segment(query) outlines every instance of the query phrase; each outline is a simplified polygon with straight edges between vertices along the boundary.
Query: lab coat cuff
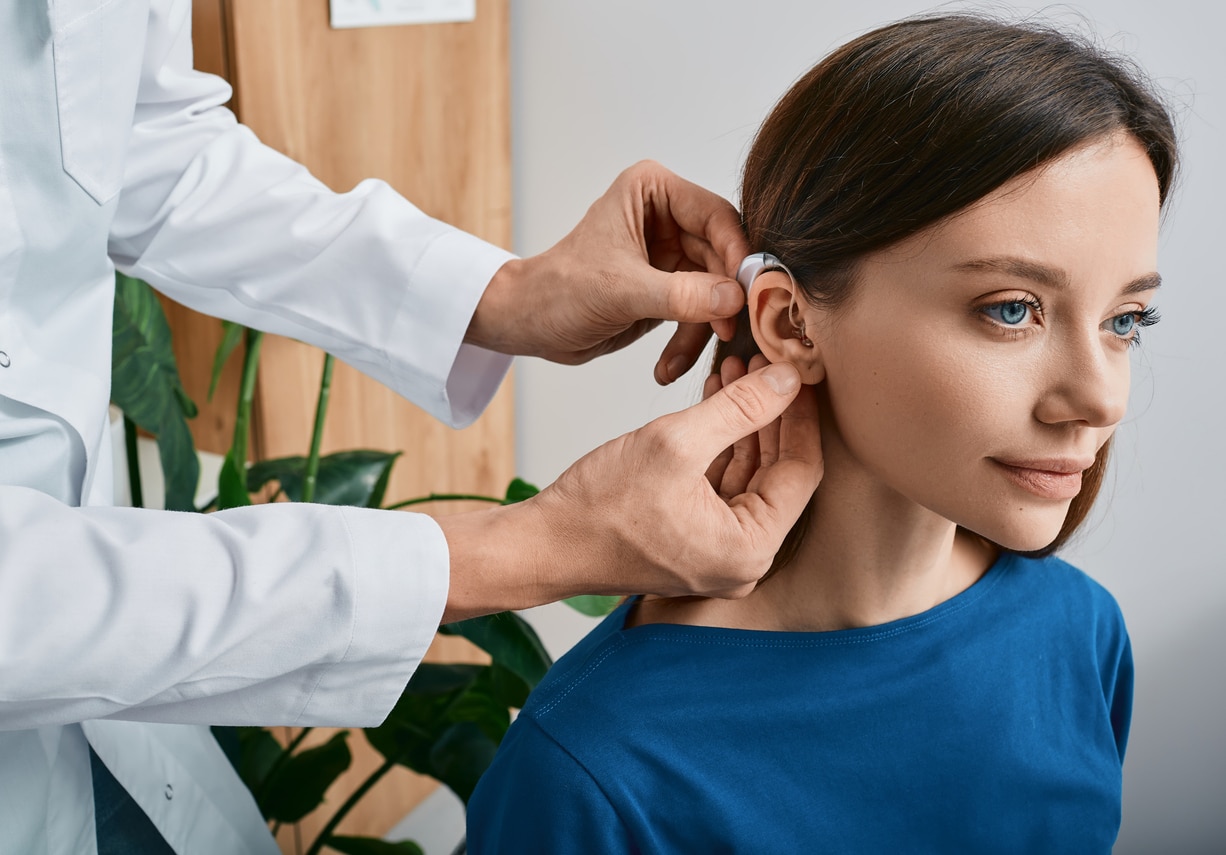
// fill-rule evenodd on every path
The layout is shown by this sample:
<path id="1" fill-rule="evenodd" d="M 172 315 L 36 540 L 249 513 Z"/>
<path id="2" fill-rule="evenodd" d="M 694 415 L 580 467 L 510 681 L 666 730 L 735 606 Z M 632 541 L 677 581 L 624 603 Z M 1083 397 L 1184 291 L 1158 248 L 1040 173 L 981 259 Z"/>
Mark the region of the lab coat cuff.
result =
<path id="1" fill-rule="evenodd" d="M 423 514 L 343 507 L 341 513 L 350 541 L 356 594 L 351 637 L 341 660 L 326 669 L 302 711 L 300 724 L 341 721 L 354 727 L 379 725 L 391 711 L 431 643 L 442 618 L 449 584 L 449 553 L 446 540 L 436 521 Z"/>
<path id="2" fill-rule="evenodd" d="M 463 343 L 464 336 L 481 297 L 497 270 L 515 255 L 459 230 L 448 229 L 432 240 L 412 270 L 412 300 L 406 300 L 395 321 L 387 350 L 394 372 L 401 374 L 398 364 L 416 376 L 418 390 L 425 381 L 425 395 L 415 395 L 413 400 L 441 421 L 459 429 L 472 423 L 492 400 L 511 364 L 511 357 Z"/>

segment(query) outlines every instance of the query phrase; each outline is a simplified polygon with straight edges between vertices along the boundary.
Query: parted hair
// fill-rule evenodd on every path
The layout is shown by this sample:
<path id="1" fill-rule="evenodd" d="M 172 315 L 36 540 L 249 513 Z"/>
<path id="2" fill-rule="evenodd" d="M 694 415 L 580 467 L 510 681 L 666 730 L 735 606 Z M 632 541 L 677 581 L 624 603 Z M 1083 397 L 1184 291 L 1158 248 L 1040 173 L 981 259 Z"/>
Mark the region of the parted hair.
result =
<path id="1" fill-rule="evenodd" d="M 959 212 L 1007 182 L 1043 166 L 1075 148 L 1123 130 L 1145 147 L 1156 174 L 1161 205 L 1168 199 L 1177 168 L 1177 137 L 1168 110 L 1138 68 L 1126 59 L 1105 52 L 1089 40 L 1030 23 L 1007 23 L 979 15 L 913 18 L 879 28 L 844 45 L 818 63 L 782 96 L 759 130 L 745 163 L 740 198 L 743 223 L 752 250 L 772 253 L 787 265 L 810 304 L 835 311 L 853 295 L 860 260 Z M 1047 555 L 1061 547 L 1085 520 L 1101 486 L 1110 443 L 1101 449 L 1055 540 L 1035 555 Z M 738 320 L 736 337 L 717 346 L 713 371 L 732 354 L 746 361 L 759 350 L 751 335 L 747 309 Z M 812 501 L 780 549 L 775 567 L 792 560 L 813 509 Z"/>

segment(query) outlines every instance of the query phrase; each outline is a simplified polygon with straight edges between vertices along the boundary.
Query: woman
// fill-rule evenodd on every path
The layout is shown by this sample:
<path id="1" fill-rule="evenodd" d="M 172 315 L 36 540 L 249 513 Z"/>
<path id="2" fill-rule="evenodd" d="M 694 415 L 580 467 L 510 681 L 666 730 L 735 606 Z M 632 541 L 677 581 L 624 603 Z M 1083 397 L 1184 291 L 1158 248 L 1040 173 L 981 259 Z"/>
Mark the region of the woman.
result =
<path id="1" fill-rule="evenodd" d="M 469 804 L 471 852 L 1109 852 L 1118 830 L 1132 687 L 1130 644 L 1118 608 L 1106 590 L 1052 555 L 1083 522 L 1101 483 L 1112 433 L 1126 410 L 1130 350 L 1153 321 L 1159 212 L 1173 182 L 1176 154 L 1172 124 L 1161 104 L 1127 66 L 1059 33 L 964 16 L 909 20 L 866 34 L 823 60 L 785 95 L 761 128 L 745 167 L 741 207 L 750 245 L 775 257 L 751 282 L 738 337 L 716 354 L 725 383 L 759 360 L 792 362 L 816 389 L 826 477 L 765 580 L 744 600 L 635 600 L 626 603 L 556 665 L 528 702 Z M 740 463 L 734 457 L 717 477 L 735 487 Z"/>

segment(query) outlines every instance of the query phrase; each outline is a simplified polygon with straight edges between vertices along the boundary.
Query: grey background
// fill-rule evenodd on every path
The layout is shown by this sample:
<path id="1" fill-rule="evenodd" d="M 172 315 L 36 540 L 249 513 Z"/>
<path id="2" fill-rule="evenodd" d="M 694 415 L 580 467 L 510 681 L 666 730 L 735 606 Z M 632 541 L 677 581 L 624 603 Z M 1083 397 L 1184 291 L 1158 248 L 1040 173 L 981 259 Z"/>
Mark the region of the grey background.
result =
<path id="1" fill-rule="evenodd" d="M 1226 405 L 1226 314 L 1219 295 L 1223 229 L 1223 154 L 1226 150 L 1226 59 L 1222 5 L 1200 1 L 1087 0 L 1076 5 L 1011 7 L 1015 13 L 1041 12 L 1067 27 L 1097 33 L 1102 43 L 1135 56 L 1175 104 L 1183 139 L 1184 173 L 1163 230 L 1159 267 L 1166 283 L 1157 302 L 1164 316 L 1135 359 L 1133 406 L 1118 436 L 1115 468 L 1091 532 L 1066 555 L 1106 585 L 1120 602 L 1132 633 L 1138 676 L 1133 732 L 1125 772 L 1125 818 L 1116 853 L 1226 852 L 1226 680 L 1226 565 L 1218 540 L 1226 524 L 1226 461 L 1220 444 Z M 512 44 L 516 250 L 526 255 L 547 248 L 569 229 L 622 168 L 650 157 L 733 200 L 741 161 L 757 125 L 789 84 L 832 48 L 874 26 L 935 7 L 894 0 L 845 3 L 801 1 L 620 0 L 614 3 L 520 0 L 513 4 Z M 521 475 L 542 485 L 554 479 L 568 464 L 603 441 L 697 400 L 699 381 L 690 377 L 663 391 L 651 381 L 651 369 L 666 334 L 660 331 L 634 349 L 577 369 L 522 359 L 518 369 L 518 462 Z M 558 606 L 532 615 L 556 654 L 588 625 Z M 940 9 L 1002 7 L 953 4 Z"/>

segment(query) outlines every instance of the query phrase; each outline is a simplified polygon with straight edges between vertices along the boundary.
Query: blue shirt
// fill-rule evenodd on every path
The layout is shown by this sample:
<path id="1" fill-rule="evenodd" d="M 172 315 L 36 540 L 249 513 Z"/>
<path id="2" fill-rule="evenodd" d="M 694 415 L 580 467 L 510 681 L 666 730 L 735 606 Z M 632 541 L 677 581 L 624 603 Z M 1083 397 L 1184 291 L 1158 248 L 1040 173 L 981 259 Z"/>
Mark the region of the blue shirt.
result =
<path id="1" fill-rule="evenodd" d="M 879 626 L 821 633 L 791 633 L 661 624 L 624 628 L 629 606 L 620 607 L 549 672 L 514 723 L 468 805 L 470 853 L 863 853 L 1109 853 L 1121 820 L 1121 768 L 1130 717 L 1133 674 L 1129 641 L 1118 606 L 1104 588 L 1061 560 L 1004 556 L 971 588 L 926 612 Z"/>

